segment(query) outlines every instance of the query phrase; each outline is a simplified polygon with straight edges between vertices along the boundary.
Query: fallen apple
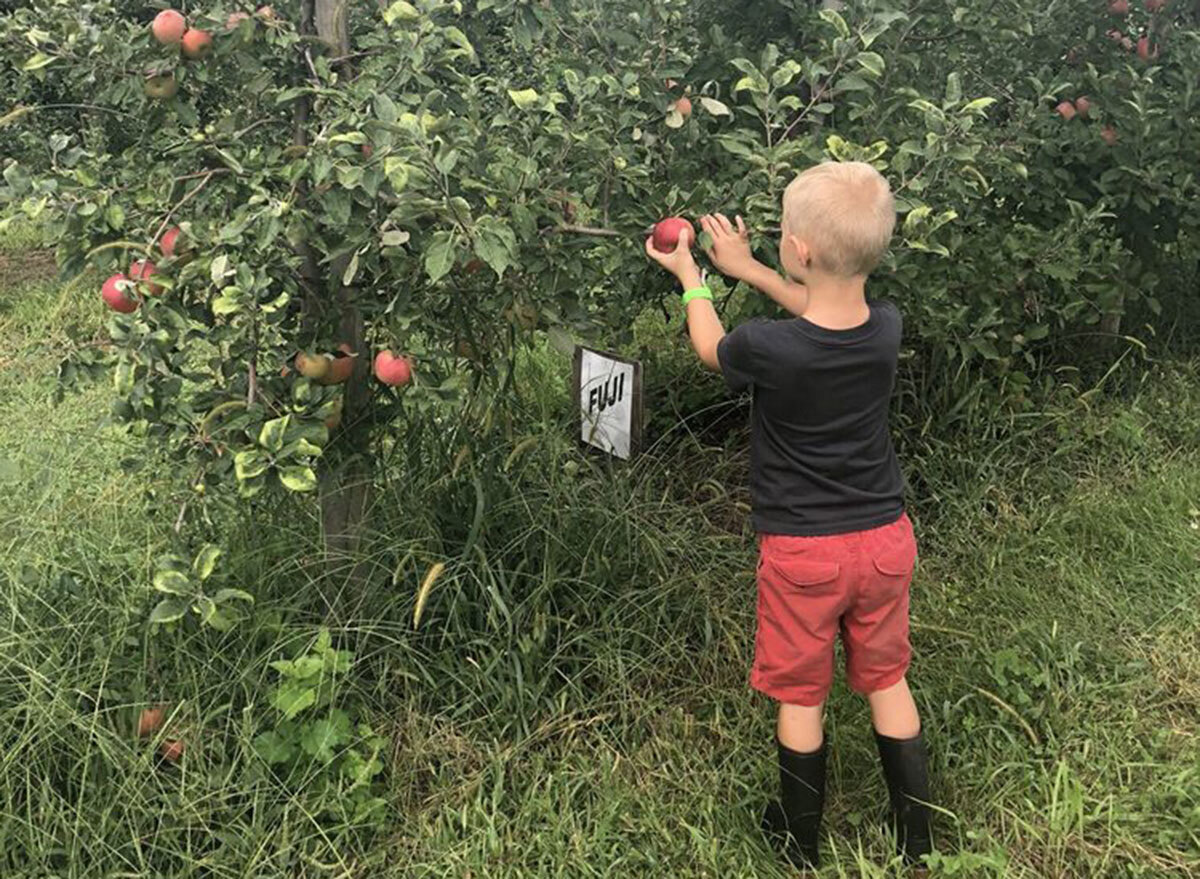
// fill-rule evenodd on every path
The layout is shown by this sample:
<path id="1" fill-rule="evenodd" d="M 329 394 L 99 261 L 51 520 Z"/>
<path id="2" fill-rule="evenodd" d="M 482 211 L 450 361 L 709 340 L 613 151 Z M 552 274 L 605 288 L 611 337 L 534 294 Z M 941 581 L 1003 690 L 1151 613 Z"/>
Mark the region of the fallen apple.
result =
<path id="1" fill-rule="evenodd" d="M 175 739 L 163 741 L 160 747 L 160 753 L 162 758 L 172 763 L 176 763 L 180 760 L 185 750 L 185 744 L 183 740 Z"/>
<path id="2" fill-rule="evenodd" d="M 156 707 L 144 709 L 139 715 L 137 727 L 137 735 L 142 738 L 149 737 L 158 731 L 163 725 L 165 718 L 165 709 L 160 706 Z"/>

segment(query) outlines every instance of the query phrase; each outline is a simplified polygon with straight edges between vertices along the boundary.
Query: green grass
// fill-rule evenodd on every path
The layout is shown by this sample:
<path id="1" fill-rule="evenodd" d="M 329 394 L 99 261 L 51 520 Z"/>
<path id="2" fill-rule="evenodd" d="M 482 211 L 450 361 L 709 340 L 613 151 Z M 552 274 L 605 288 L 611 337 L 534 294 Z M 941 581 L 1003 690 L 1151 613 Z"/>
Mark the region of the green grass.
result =
<path id="1" fill-rule="evenodd" d="M 563 363 L 545 350 L 525 365 L 526 405 L 511 439 L 495 431 L 455 476 L 440 431 L 414 432 L 395 448 L 366 557 L 373 577 L 364 593 L 317 565 L 315 512 L 305 504 L 232 513 L 213 500 L 202 533 L 176 536 L 171 527 L 186 488 L 134 438 L 109 424 L 107 383 L 52 403 L 53 370 L 71 338 L 100 338 L 102 319 L 89 281 L 65 286 L 12 270 L 0 290 L 0 485 L 8 501 L 0 541 L 0 876 L 77 877 L 539 877 L 633 876 L 786 877 L 755 831 L 758 811 L 773 785 L 772 707 L 746 687 L 753 635 L 753 542 L 744 518 L 745 438 L 670 429 L 641 461 L 628 469 L 578 455 L 562 422 Z M 923 554 L 914 594 L 914 684 L 932 748 L 942 853 L 935 875 L 977 877 L 1187 877 L 1200 871 L 1200 363 L 1125 362 L 1106 396 L 1065 388 L 1056 408 L 1017 420 L 1000 440 L 908 436 L 905 445 Z M 376 793 L 387 803 L 376 821 L 349 814 L 358 793 L 316 761 L 271 773 L 255 755 L 253 738 L 281 725 L 269 699 L 279 676 L 267 664 L 310 644 L 323 624 L 356 662 L 336 686 L 334 704 L 387 739 Z M 828 709 L 833 756 L 824 877 L 901 876 L 876 821 L 884 798 L 864 705 L 839 683 Z M 228 635 L 187 628 L 168 634 L 147 627 L 154 556 L 227 534 L 219 579 L 258 596 L 253 615 Z M 139 707 L 170 700 L 172 730 L 185 729 L 190 751 L 179 766 L 164 766 L 132 732 Z M 430 564 L 449 561 L 414 631 L 414 595 Z M 28 238 L 0 240 L 7 265 L 32 265 Z M 486 515 L 477 548 L 462 554 L 480 495 Z M 507 471 L 502 464 L 524 434 L 538 439 Z"/>

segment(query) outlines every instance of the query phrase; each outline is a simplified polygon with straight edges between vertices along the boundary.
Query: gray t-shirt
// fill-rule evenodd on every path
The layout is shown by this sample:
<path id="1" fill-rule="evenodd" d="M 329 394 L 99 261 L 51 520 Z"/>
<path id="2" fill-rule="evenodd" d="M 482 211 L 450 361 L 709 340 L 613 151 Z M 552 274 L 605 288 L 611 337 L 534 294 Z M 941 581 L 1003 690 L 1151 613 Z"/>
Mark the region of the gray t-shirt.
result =
<path id="1" fill-rule="evenodd" d="M 716 352 L 728 387 L 736 393 L 753 388 L 750 484 L 754 526 L 758 532 L 800 536 L 816 536 L 860 531 L 892 523 L 904 513 L 903 480 L 889 431 L 888 414 L 896 376 L 902 329 L 902 316 L 891 302 L 869 302 L 870 316 L 866 323 L 848 330 L 828 330 L 801 318 L 777 321 L 755 320 L 738 327 L 722 339 Z"/>

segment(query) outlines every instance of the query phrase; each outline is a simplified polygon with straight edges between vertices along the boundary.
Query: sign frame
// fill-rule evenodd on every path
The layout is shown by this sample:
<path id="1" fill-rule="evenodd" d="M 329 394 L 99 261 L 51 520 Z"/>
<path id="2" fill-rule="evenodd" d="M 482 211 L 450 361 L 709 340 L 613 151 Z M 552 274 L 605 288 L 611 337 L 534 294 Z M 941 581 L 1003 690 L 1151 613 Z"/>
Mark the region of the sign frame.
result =
<path id="1" fill-rule="evenodd" d="M 578 408 L 579 421 L 575 422 L 576 443 L 589 452 L 612 459 L 625 460 L 615 453 L 602 449 L 582 438 L 582 421 L 585 414 L 580 406 L 582 391 L 582 362 L 585 351 L 609 360 L 632 367 L 630 442 L 630 452 L 628 460 L 631 461 L 643 451 L 644 431 L 645 422 L 643 368 L 640 362 L 609 352 L 576 344 L 572 358 L 572 381 L 573 405 Z"/>

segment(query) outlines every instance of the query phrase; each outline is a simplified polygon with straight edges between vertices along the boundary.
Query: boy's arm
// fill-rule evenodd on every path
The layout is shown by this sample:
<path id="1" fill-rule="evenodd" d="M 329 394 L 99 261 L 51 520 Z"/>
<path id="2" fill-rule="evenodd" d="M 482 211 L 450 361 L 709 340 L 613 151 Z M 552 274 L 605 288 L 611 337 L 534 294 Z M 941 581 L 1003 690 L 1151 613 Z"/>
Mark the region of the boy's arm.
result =
<path id="1" fill-rule="evenodd" d="M 705 366 L 715 371 L 721 371 L 717 353 L 717 345 L 725 335 L 725 331 L 710 299 L 694 299 L 687 304 L 687 320 L 690 340 L 697 355 Z M 684 292 L 704 287 L 703 281 L 689 249 L 689 234 L 681 235 L 675 251 L 663 255 L 652 246 L 653 237 L 646 239 L 646 252 L 653 259 L 677 277 Z"/>
<path id="2" fill-rule="evenodd" d="M 750 284 L 766 294 L 784 309 L 793 315 L 800 316 L 806 308 L 808 300 L 807 287 L 781 277 L 778 273 L 754 258 L 749 244 L 747 231 L 742 218 L 737 216 L 737 228 L 722 214 L 702 216 L 700 224 L 713 240 L 713 244 L 706 252 L 716 268 L 724 274 Z"/>

